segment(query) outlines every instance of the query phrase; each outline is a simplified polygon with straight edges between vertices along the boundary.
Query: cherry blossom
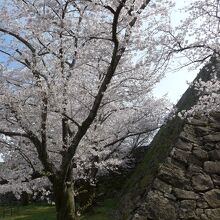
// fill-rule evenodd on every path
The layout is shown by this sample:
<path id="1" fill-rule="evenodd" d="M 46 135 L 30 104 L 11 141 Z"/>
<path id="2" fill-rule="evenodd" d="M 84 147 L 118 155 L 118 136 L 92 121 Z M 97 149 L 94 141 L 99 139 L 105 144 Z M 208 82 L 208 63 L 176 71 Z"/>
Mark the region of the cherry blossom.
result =
<path id="1" fill-rule="evenodd" d="M 39 189 L 45 181 L 49 181 L 54 193 L 58 220 L 62 219 L 73 220 L 76 214 L 74 198 L 76 194 L 73 184 L 79 179 L 86 179 L 94 183 L 99 175 L 104 175 L 111 170 L 128 166 L 129 155 L 134 148 L 147 143 L 153 132 L 160 127 L 167 112 L 166 108 L 170 104 L 164 99 L 156 100 L 151 93 L 152 88 L 163 76 L 169 60 L 169 52 L 164 45 L 168 44 L 169 38 L 164 37 L 162 29 L 169 26 L 169 10 L 173 5 L 168 1 L 152 3 L 148 0 L 76 0 L 51 0 L 47 1 L 19 0 L 6 1 L 1 0 L 2 4 L 0 11 L 2 19 L 0 26 L 0 53 L 8 58 L 1 61 L 0 90 L 0 115 L 1 152 L 3 156 L 5 168 L 1 170 L 1 176 L 8 181 L 8 185 L 13 185 L 17 194 L 25 189 L 31 193 L 34 189 Z M 1 186 L 1 191 L 7 191 L 7 186 Z"/>

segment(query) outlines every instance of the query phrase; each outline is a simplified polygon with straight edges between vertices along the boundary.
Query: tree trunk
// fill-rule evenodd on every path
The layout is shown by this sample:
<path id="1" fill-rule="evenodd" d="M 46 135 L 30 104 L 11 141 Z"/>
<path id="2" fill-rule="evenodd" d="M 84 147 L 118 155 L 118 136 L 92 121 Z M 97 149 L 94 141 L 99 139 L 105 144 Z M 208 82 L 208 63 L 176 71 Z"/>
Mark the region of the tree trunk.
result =
<path id="1" fill-rule="evenodd" d="M 57 220 L 77 220 L 75 205 L 74 192 L 73 186 L 72 185 L 67 183 L 63 184 L 57 184 L 57 183 L 53 185 L 55 199 L 57 218 Z"/>

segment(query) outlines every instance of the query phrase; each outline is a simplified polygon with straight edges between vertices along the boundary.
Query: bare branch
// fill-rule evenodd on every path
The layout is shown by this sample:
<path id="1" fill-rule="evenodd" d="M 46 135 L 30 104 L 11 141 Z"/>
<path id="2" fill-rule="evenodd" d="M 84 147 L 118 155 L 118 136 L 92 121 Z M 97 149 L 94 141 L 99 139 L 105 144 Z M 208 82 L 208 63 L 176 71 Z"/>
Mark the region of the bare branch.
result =
<path id="1" fill-rule="evenodd" d="M 108 147 L 117 143 L 121 141 L 123 141 L 128 138 L 131 137 L 132 137 L 148 133 L 152 132 L 160 128 L 162 126 L 157 126 L 157 127 L 150 129 L 148 129 L 144 131 L 138 132 L 127 134 L 122 137 L 118 139 L 113 141 L 113 142 L 110 143 L 105 145 L 104 148 Z"/>

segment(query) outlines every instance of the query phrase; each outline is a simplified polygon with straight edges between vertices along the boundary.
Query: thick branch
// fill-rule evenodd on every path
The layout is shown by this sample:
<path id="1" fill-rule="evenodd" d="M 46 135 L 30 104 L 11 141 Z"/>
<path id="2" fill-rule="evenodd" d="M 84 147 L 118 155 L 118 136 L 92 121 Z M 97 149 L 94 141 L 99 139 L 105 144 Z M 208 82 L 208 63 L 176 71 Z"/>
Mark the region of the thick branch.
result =
<path id="1" fill-rule="evenodd" d="M 72 141 L 71 145 L 64 155 L 63 158 L 61 168 L 62 173 L 63 171 L 63 179 L 65 182 L 66 176 L 70 167 L 71 161 L 81 140 L 86 133 L 96 116 L 105 92 L 106 91 L 111 80 L 114 74 L 118 64 L 124 51 L 121 51 L 119 55 L 118 53 L 119 43 L 117 37 L 117 28 L 119 16 L 120 13 L 126 0 L 124 0 L 118 7 L 114 16 L 113 22 L 112 25 L 112 37 L 114 44 L 114 48 L 112 54 L 111 62 L 108 68 L 107 72 L 103 81 L 96 96 L 91 109 L 87 117 L 79 128 L 77 132 Z"/>
<path id="2" fill-rule="evenodd" d="M 122 0 L 119 4 L 116 10 L 115 9 L 112 25 L 112 40 L 114 44 L 114 49 L 113 49 L 111 61 L 106 74 L 93 103 L 92 107 L 87 117 L 79 128 L 77 132 L 72 141 L 71 145 L 63 156 L 61 168 L 62 176 L 63 180 L 65 181 L 68 170 L 71 169 L 71 163 L 72 159 L 81 140 L 86 133 L 90 126 L 93 122 L 96 116 L 102 100 L 105 92 L 107 90 L 109 83 L 110 85 L 111 80 L 115 73 L 115 71 L 120 60 L 125 51 L 126 47 L 126 45 L 119 49 L 119 43 L 117 33 L 118 22 L 120 13 L 126 2 L 126 0 Z M 129 24 L 131 29 L 131 27 L 133 27 L 136 22 L 137 18 L 136 16 Z M 140 8 L 140 10 L 142 10 L 147 6 L 150 1 L 151 0 L 147 0 Z"/>

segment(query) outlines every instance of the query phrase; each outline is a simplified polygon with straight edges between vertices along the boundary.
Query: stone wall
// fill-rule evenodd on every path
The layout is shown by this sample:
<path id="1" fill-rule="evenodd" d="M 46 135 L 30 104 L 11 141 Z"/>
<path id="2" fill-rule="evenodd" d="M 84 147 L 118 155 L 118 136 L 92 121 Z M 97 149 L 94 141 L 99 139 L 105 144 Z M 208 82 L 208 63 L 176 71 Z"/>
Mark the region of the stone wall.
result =
<path id="1" fill-rule="evenodd" d="M 196 118 L 185 124 L 182 131 L 172 147 L 172 149 L 168 157 L 163 164 L 160 165 L 158 172 L 151 184 L 150 188 L 142 198 L 141 205 L 126 219 L 139 220 L 200 220 L 220 220 L 220 112 L 214 112 L 211 117 L 202 119 Z"/>
<path id="2" fill-rule="evenodd" d="M 189 124 L 177 117 L 173 118 L 163 125 L 152 141 L 147 152 L 145 154 L 143 161 L 136 167 L 131 176 L 127 178 L 122 191 L 118 199 L 119 201 L 116 220 L 134 220 L 141 219 L 148 220 L 197 219 L 220 220 L 220 206 L 218 204 L 220 199 L 219 186 L 220 176 L 219 178 L 220 161 L 219 157 L 220 121 L 219 113 L 215 113 L 213 117 L 201 120 L 196 118 Z M 193 86 L 188 88 L 179 101 L 176 106 L 178 111 L 187 110 L 191 108 L 198 100 L 199 96 Z M 213 76 L 213 70 L 218 69 L 217 78 L 220 79 L 220 69 L 219 61 L 213 56 L 208 63 L 201 69 L 195 80 L 201 79 L 204 81 L 210 80 Z"/>

